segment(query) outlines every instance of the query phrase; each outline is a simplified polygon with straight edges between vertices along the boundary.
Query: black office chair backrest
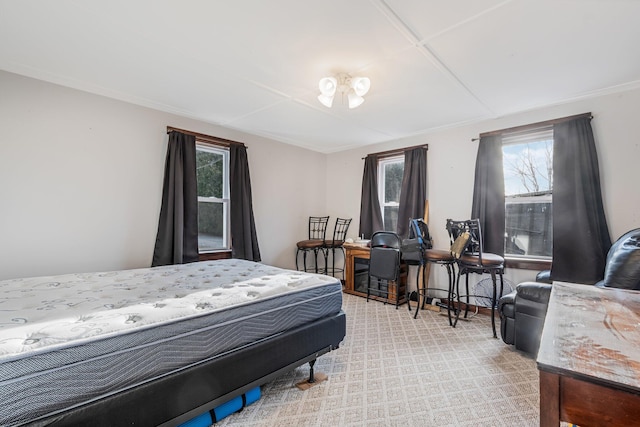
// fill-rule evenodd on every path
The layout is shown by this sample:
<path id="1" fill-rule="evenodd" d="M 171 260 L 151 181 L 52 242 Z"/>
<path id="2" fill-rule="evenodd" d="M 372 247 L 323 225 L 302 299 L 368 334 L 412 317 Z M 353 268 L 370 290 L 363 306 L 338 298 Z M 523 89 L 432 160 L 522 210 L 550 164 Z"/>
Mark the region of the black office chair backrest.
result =
<path id="1" fill-rule="evenodd" d="M 370 244 L 371 248 L 378 247 L 384 247 L 397 249 L 399 250 L 401 246 L 401 241 L 399 237 L 396 233 L 385 231 L 378 231 L 373 234 Z"/>

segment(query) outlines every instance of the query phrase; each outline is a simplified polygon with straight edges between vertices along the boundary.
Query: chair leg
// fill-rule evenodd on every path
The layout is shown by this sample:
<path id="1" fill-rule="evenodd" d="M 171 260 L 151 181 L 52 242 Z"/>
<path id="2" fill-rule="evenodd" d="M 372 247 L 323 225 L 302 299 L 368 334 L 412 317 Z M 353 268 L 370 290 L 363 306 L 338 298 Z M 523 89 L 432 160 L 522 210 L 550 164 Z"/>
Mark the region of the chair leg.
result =
<path id="1" fill-rule="evenodd" d="M 318 249 L 314 249 L 314 271 L 317 275 L 318 271 Z"/>
<path id="2" fill-rule="evenodd" d="M 338 249 L 342 252 L 344 261 L 346 264 L 346 253 L 343 247 L 338 247 L 326 248 L 325 259 L 325 274 L 331 275 L 331 276 L 335 277 L 336 271 L 335 267 L 336 259 L 335 255 L 336 253 L 336 249 Z M 331 256 L 332 260 L 331 265 L 331 271 L 329 274 L 328 261 L 329 250 L 331 250 Z M 343 281 L 345 277 L 345 271 L 345 267 L 341 268 L 342 276 Z"/>
<path id="3" fill-rule="evenodd" d="M 367 293 L 366 302 L 370 301 L 369 300 L 370 294 L 371 283 L 371 280 L 370 275 L 367 280 Z"/>
<path id="4" fill-rule="evenodd" d="M 459 289 L 461 274 L 462 269 L 459 267 L 456 283 L 456 291 L 457 307 L 455 310 L 455 318 L 454 322 L 452 326 L 455 328 L 459 319 L 459 317 L 461 310 L 460 292 Z"/>
<path id="5" fill-rule="evenodd" d="M 328 264 L 330 248 L 324 248 L 322 249 L 324 260 L 324 266 L 323 273 L 329 275 L 329 271 Z"/>
<path id="6" fill-rule="evenodd" d="M 421 289 L 419 281 L 420 276 L 420 272 L 422 265 L 418 265 L 416 268 L 416 310 L 414 315 L 414 319 L 416 319 L 419 311 L 420 309 L 420 304 L 422 296 Z M 409 300 L 407 302 L 409 305 Z"/>
<path id="7" fill-rule="evenodd" d="M 389 297 L 389 282 L 388 280 L 381 279 L 377 279 L 378 287 L 380 290 L 380 284 L 382 280 L 384 280 L 385 285 L 385 291 L 379 291 L 379 296 L 382 296 L 382 293 L 386 293 L 386 297 L 384 300 L 383 304 L 386 305 L 388 301 Z"/>
<path id="8" fill-rule="evenodd" d="M 497 286 L 496 279 L 496 272 L 492 268 L 491 272 L 491 276 L 493 285 L 493 289 L 491 305 L 491 317 L 493 336 L 495 338 L 497 338 L 497 336 L 495 324 L 495 318 L 496 294 L 496 290 Z"/>
<path id="9" fill-rule="evenodd" d="M 425 265 L 427 264 L 424 264 L 420 265 L 420 270 L 422 270 L 422 283 L 420 283 L 420 294 L 422 297 L 420 301 L 420 310 L 424 310 L 424 306 L 426 305 L 427 301 L 427 290 L 425 284 L 424 278 L 425 270 Z M 420 277 L 419 275 L 418 278 Z"/>
<path id="10" fill-rule="evenodd" d="M 296 270 L 299 270 L 298 260 L 299 256 L 299 253 L 300 249 L 298 249 L 300 248 L 296 249 L 295 260 Z"/>
<path id="11" fill-rule="evenodd" d="M 417 267 L 416 276 L 416 313 L 414 314 L 414 318 L 417 318 L 418 307 L 419 301 L 418 276 L 419 278 L 419 267 Z M 411 293 L 413 293 L 408 290 L 408 285 L 407 288 L 407 304 L 409 312 L 411 312 Z"/>
<path id="12" fill-rule="evenodd" d="M 335 276 L 335 247 L 332 247 L 332 265 L 331 276 Z"/>
<path id="13" fill-rule="evenodd" d="M 325 252 L 325 249 L 321 248 L 317 248 L 319 249 L 316 249 L 316 265 L 315 272 L 318 273 L 322 273 L 326 274 L 326 261 L 325 264 L 322 269 L 318 267 L 318 253 L 320 254 L 320 258 L 322 258 Z"/>
<path id="14" fill-rule="evenodd" d="M 466 319 L 468 316 L 469 306 L 470 302 L 469 287 L 469 275 L 467 271 L 466 276 L 466 287 L 465 292 L 466 290 L 466 295 L 465 297 L 466 301 L 464 317 Z"/>
<path id="15" fill-rule="evenodd" d="M 303 263 L 304 271 L 307 272 L 307 252 L 308 252 L 307 250 L 303 250 Z"/>
<path id="16" fill-rule="evenodd" d="M 495 305 L 497 309 L 497 304 L 499 299 L 502 298 L 504 290 L 503 271 L 501 270 L 499 270 L 500 282 L 500 293 L 497 299 L 496 298 L 496 303 Z"/>
<path id="17" fill-rule="evenodd" d="M 447 313 L 450 327 L 453 325 L 452 321 L 451 310 L 453 302 L 454 294 L 454 290 L 453 286 L 455 278 L 455 272 L 453 264 L 447 263 L 445 266 L 447 270 L 448 278 L 448 294 Z"/>

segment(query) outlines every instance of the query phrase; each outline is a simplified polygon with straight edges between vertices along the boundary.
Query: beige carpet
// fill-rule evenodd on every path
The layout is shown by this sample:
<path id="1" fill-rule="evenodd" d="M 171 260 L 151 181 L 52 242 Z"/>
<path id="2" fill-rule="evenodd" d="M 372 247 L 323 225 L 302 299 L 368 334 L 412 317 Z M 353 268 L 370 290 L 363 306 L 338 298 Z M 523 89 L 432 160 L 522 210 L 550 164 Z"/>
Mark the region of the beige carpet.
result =
<path id="1" fill-rule="evenodd" d="M 432 311 L 421 311 L 417 319 L 413 319 L 405 304 L 397 310 L 392 306 L 345 294 L 343 308 L 347 315 L 347 335 L 340 348 L 319 358 L 315 369 L 328 375 L 328 380 L 306 391 L 299 390 L 294 385 L 308 376 L 308 364 L 262 387 L 262 398 L 254 404 L 216 424 L 220 426 L 511 426 L 539 426 L 539 406 L 538 374 L 534 360 L 526 358 L 492 336 L 489 316 L 480 315 L 469 321 L 460 321 L 455 329 L 450 327 L 446 317 Z"/>

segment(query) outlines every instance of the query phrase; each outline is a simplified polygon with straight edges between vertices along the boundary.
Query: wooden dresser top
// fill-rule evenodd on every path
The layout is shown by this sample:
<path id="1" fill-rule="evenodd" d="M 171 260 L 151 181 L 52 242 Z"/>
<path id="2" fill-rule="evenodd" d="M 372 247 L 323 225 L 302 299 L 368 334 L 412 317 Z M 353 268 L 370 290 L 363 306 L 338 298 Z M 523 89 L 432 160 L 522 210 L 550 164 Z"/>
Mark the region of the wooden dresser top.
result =
<path id="1" fill-rule="evenodd" d="M 613 288 L 599 288 L 594 286 L 559 282 L 554 282 L 537 359 L 538 366 L 547 371 L 615 386 L 640 394 L 640 292 Z"/>

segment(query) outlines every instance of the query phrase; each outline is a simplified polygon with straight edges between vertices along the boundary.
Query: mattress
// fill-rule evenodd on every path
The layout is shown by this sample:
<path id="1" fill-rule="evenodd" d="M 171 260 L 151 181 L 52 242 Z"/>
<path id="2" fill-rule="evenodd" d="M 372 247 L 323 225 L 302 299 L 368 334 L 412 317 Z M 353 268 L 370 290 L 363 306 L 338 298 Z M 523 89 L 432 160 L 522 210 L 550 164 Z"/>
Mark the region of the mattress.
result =
<path id="1" fill-rule="evenodd" d="M 219 260 L 181 265 L 101 273 L 79 274 L 0 281 L 0 425 L 18 425 L 94 401 L 180 371 L 304 324 L 338 313 L 341 309 L 342 295 L 340 282 L 332 277 L 281 269 L 243 260 Z"/>

